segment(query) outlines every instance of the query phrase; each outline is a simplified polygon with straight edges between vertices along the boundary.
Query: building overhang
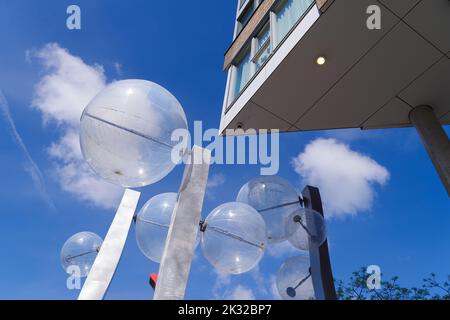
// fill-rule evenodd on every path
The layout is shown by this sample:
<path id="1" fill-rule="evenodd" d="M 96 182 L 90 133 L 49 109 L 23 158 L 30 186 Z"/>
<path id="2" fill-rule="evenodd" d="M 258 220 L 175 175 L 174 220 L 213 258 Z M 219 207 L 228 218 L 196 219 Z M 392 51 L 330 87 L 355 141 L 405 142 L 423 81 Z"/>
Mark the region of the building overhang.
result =
<path id="1" fill-rule="evenodd" d="M 262 69 L 251 81 L 235 101 L 224 109 L 221 124 L 221 132 L 240 127 L 258 129 L 278 129 L 283 132 L 351 128 L 369 129 L 405 127 L 412 126 L 408 115 L 415 106 L 427 104 L 431 106 L 442 124 L 450 124 L 450 28 L 450 0 L 427 1 L 423 0 L 335 0 L 328 3 L 327 10 L 321 13 L 318 6 L 309 12 Z M 381 30 L 371 30 L 367 27 L 368 7 L 375 3 L 381 8 Z M 325 65 L 319 66 L 316 62 L 319 56 L 327 57 Z"/>

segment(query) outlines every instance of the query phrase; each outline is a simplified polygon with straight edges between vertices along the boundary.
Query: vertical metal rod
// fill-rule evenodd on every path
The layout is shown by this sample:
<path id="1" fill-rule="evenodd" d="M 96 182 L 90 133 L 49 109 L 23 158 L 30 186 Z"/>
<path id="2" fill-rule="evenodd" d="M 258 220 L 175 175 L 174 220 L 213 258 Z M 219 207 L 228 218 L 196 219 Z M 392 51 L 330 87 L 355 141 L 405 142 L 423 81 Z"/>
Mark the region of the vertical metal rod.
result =
<path id="1" fill-rule="evenodd" d="M 311 272 L 313 283 L 316 299 L 321 300 L 335 300 L 337 299 L 329 253 L 327 240 L 319 247 L 310 246 L 310 254 Z M 305 205 L 305 208 L 317 211 L 319 213 L 323 216 L 324 214 L 319 188 L 308 186 L 302 192 Z"/>
<path id="2" fill-rule="evenodd" d="M 121 257 L 125 243 L 127 239 L 130 227 L 132 223 L 134 214 L 140 197 L 140 193 L 132 190 L 126 189 L 123 198 L 112 223 L 89 274 L 79 296 L 78 300 L 102 300 L 104 297 L 111 282 Z"/>
<path id="3" fill-rule="evenodd" d="M 168 234 L 165 249 L 163 254 L 154 296 L 154 300 L 183 300 L 184 298 L 191 265 L 194 254 L 195 246 L 201 218 L 201 212 L 208 178 L 211 155 L 211 151 L 194 146 L 191 155 L 191 163 L 186 166 L 185 173 L 178 197 Z"/>

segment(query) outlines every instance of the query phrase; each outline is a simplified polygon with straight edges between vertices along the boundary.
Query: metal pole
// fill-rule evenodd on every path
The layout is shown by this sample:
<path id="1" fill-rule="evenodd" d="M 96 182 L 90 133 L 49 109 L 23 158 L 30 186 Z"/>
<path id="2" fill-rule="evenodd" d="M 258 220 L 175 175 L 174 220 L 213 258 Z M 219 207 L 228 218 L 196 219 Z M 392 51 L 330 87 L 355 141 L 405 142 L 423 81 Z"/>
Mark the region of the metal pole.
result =
<path id="1" fill-rule="evenodd" d="M 201 217 L 201 212 L 208 178 L 211 155 L 211 151 L 195 146 L 192 150 L 190 163 L 186 167 L 182 184 L 178 196 L 178 200 L 172 218 L 160 267 L 158 279 L 154 295 L 154 300 L 183 300 L 184 298 L 188 279 L 195 248 Z"/>
<path id="2" fill-rule="evenodd" d="M 450 198 L 450 141 L 445 131 L 434 113 L 432 108 L 428 106 L 419 106 L 412 110 L 410 114 L 410 120 L 417 130 L 426 149 L 432 161 Z"/>
<path id="3" fill-rule="evenodd" d="M 104 240 L 97 257 L 79 296 L 78 300 L 102 300 L 111 282 L 121 257 L 125 243 L 127 239 L 130 227 L 132 223 L 134 214 L 140 197 L 140 193 L 132 190 L 126 189 L 123 198 L 112 223 L 108 232 Z"/>
<path id="4" fill-rule="evenodd" d="M 321 300 L 335 300 L 337 299 L 333 276 L 328 247 L 328 242 L 326 241 L 319 247 L 310 246 L 310 252 L 311 270 L 312 278 L 316 299 Z M 308 186 L 302 192 L 305 208 L 315 210 L 323 216 L 324 214 L 319 188 Z"/>

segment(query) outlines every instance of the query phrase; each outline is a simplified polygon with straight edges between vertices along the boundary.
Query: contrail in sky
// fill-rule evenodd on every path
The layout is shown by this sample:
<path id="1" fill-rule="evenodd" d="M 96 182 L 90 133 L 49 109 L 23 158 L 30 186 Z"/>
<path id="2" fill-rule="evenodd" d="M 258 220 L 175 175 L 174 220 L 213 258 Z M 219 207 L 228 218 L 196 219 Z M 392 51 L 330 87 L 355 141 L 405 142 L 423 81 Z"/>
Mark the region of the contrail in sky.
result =
<path id="1" fill-rule="evenodd" d="M 9 132 L 17 146 L 21 149 L 26 159 L 25 170 L 28 173 L 32 180 L 36 189 L 40 194 L 43 199 L 52 211 L 56 211 L 56 208 L 46 189 L 45 182 L 43 175 L 37 164 L 35 163 L 21 137 L 17 130 L 13 119 L 11 115 L 9 105 L 2 91 L 0 89 L 0 111 L 4 118 L 8 126 Z"/>

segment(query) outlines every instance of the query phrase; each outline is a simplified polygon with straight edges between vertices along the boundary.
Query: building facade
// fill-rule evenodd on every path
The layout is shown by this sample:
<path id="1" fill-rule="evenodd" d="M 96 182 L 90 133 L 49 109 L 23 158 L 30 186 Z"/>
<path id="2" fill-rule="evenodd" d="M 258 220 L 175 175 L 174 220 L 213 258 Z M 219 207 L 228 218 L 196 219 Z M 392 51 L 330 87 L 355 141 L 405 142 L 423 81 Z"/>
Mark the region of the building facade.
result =
<path id="1" fill-rule="evenodd" d="M 224 69 L 228 74 L 222 113 L 221 130 L 238 128 L 278 129 L 282 132 L 347 128 L 387 128 L 412 126 L 408 115 L 414 107 L 423 104 L 431 104 L 440 123 L 450 124 L 450 97 L 442 84 L 450 82 L 450 18 L 450 2 L 446 0 L 427 1 L 417 0 L 238 0 L 233 40 L 225 54 Z"/>
<path id="2" fill-rule="evenodd" d="M 450 197 L 450 143 L 443 126 L 450 124 L 450 32 L 450 1 L 444 0 L 238 0 L 233 41 L 225 54 L 224 69 L 228 74 L 221 120 L 220 130 L 222 134 L 240 134 L 235 129 L 275 129 L 283 132 L 353 128 L 370 129 L 380 129 L 410 127 L 416 127 Z"/>
<path id="3" fill-rule="evenodd" d="M 224 70 L 228 71 L 228 77 L 222 115 L 226 116 L 228 112 L 234 105 L 239 104 L 238 100 L 248 86 L 263 70 L 271 58 L 280 50 L 279 62 L 284 59 L 287 53 L 285 48 L 283 53 L 280 49 L 289 37 L 295 27 L 299 25 L 304 18 L 308 24 L 302 26 L 303 32 L 320 16 L 320 9 L 325 9 L 327 1 L 303 0 L 238 0 L 236 18 L 232 43 L 225 55 Z"/>

